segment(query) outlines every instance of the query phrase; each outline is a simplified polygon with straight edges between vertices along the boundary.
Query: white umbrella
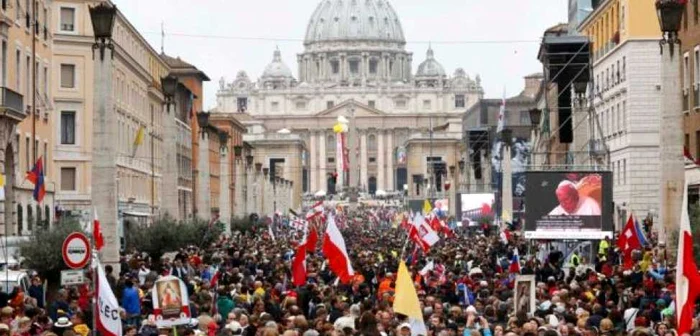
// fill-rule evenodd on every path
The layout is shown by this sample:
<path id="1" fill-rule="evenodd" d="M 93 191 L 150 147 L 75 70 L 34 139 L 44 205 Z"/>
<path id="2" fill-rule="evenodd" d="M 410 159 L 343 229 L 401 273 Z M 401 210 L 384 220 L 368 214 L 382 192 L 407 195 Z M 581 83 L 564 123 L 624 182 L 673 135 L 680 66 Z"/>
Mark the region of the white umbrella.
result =
<path id="1" fill-rule="evenodd" d="M 341 115 L 342 116 L 338 116 L 337 120 L 338 122 L 346 124 L 349 123 L 349 120 L 345 117 Z"/>
<path id="2" fill-rule="evenodd" d="M 326 195 L 326 191 L 324 190 L 320 190 L 314 194 L 314 196 L 319 197 L 325 197 Z"/>

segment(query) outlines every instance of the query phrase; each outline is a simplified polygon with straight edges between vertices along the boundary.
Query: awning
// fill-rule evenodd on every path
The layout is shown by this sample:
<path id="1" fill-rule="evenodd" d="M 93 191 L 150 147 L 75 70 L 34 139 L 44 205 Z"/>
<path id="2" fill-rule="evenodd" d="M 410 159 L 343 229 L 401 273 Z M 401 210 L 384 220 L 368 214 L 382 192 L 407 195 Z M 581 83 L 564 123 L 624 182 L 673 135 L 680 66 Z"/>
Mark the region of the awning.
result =
<path id="1" fill-rule="evenodd" d="M 152 215 L 151 213 L 135 212 L 126 211 L 122 213 L 124 216 L 133 217 L 151 217 Z"/>

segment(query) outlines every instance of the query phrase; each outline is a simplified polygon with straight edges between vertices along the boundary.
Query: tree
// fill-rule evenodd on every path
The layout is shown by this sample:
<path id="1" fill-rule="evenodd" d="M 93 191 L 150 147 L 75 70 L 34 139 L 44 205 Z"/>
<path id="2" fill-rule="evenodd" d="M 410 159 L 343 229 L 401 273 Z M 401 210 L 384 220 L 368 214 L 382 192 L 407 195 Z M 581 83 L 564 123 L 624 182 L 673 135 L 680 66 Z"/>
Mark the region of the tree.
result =
<path id="1" fill-rule="evenodd" d="M 35 227 L 32 236 L 29 241 L 20 245 L 20 252 L 24 260 L 25 266 L 38 272 L 40 276 L 49 280 L 49 282 L 57 281 L 60 276 L 60 271 L 67 268 L 62 257 L 62 245 L 66 237 L 73 232 L 82 232 L 82 228 L 78 222 L 70 221 L 57 226 L 50 230 L 44 229 L 40 227 Z"/>
<path id="2" fill-rule="evenodd" d="M 223 230 L 223 226 L 218 222 L 212 225 L 207 222 L 201 221 L 197 221 L 179 222 L 169 217 L 164 217 L 156 220 L 151 226 L 133 227 L 125 232 L 126 246 L 128 250 L 146 252 L 156 264 L 165 253 L 176 251 L 181 248 L 191 245 L 202 247 L 208 247 L 219 238 Z"/>

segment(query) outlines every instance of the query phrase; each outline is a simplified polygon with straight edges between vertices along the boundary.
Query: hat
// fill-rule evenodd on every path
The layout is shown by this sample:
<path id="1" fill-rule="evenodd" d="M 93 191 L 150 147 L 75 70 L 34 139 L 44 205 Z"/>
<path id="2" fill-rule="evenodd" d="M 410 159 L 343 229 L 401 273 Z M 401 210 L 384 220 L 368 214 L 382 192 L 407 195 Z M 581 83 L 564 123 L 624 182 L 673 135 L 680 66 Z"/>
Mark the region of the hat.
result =
<path id="1" fill-rule="evenodd" d="M 12 315 L 14 311 L 12 307 L 8 306 L 4 307 L 0 310 L 0 312 L 1 314 L 6 315 Z"/>
<path id="2" fill-rule="evenodd" d="M 59 317 L 54 325 L 55 327 L 60 328 L 67 328 L 72 327 L 72 324 L 67 317 Z"/>
<path id="3" fill-rule="evenodd" d="M 9 331 L 10 329 L 8 325 L 3 323 L 0 323 L 0 330 L 7 330 Z"/>
<path id="4" fill-rule="evenodd" d="M 242 327 L 240 323 L 236 321 L 233 321 L 231 322 L 224 327 L 227 329 L 228 329 L 234 333 L 239 332 L 241 331 Z"/>
<path id="5" fill-rule="evenodd" d="M 401 323 L 403 324 L 399 325 L 398 329 L 400 330 L 406 328 L 408 328 L 410 330 L 412 329 L 409 323 Z"/>

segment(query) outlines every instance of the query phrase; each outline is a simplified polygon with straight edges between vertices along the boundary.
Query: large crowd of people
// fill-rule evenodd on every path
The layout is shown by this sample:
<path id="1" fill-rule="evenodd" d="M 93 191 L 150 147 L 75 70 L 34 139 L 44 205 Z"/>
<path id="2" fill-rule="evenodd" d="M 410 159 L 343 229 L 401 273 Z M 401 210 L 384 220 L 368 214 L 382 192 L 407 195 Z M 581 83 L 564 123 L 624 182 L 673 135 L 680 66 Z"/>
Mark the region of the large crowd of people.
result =
<path id="1" fill-rule="evenodd" d="M 368 211 L 346 215 L 355 219 L 340 226 L 355 273 L 350 283 L 338 282 L 326 262 L 320 248 L 306 257 L 307 282 L 301 286 L 292 286 L 291 265 L 295 248 L 305 234 L 283 221 L 255 226 L 253 230 L 224 236 L 211 246 L 174 247 L 173 253 L 156 260 L 138 251 L 124 251 L 119 273 L 107 266 L 105 270 L 112 289 L 120 302 L 125 335 L 175 335 L 310 336 L 329 335 L 408 336 L 415 333 L 405 316 L 393 311 L 396 275 L 400 260 L 404 260 L 413 278 L 428 336 L 633 335 L 676 336 L 675 328 L 673 260 L 667 260 L 665 248 L 652 243 L 638 254 L 632 267 L 622 265 L 619 252 L 611 240 L 597 244 L 592 260 L 578 253 L 569 257 L 545 244 L 525 241 L 516 231 L 504 238 L 497 228 L 485 226 L 477 229 L 455 228 L 454 235 L 446 235 L 426 253 L 407 242 L 407 231 L 385 217 L 377 222 Z M 60 289 L 55 299 L 45 302 L 40 279 L 35 277 L 28 293 L 3 293 L 7 299 L 0 313 L 0 335 L 88 336 L 92 329 L 91 292 L 88 285 Z M 190 324 L 159 330 L 153 317 L 152 291 L 154 282 L 167 274 L 184 280 L 189 294 Z M 697 310 L 691 335 L 700 336 Z M 518 268 L 512 267 L 515 251 L 520 251 Z M 515 283 L 524 278 L 532 279 L 530 289 L 525 282 Z M 323 234 L 322 222 L 318 231 Z"/>

